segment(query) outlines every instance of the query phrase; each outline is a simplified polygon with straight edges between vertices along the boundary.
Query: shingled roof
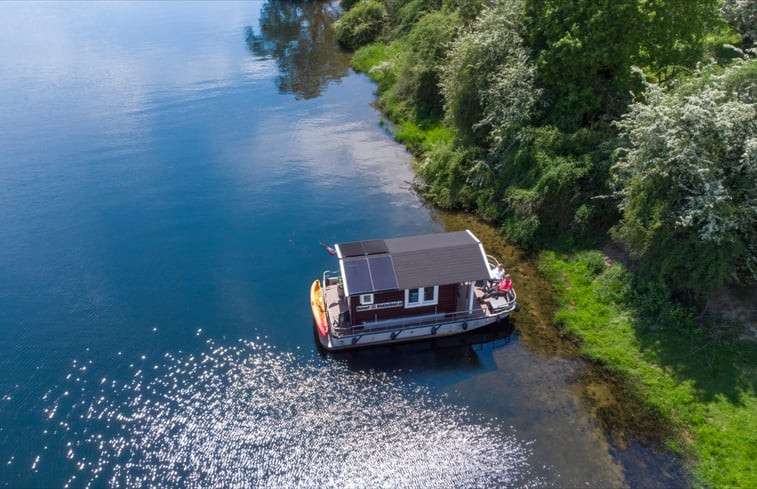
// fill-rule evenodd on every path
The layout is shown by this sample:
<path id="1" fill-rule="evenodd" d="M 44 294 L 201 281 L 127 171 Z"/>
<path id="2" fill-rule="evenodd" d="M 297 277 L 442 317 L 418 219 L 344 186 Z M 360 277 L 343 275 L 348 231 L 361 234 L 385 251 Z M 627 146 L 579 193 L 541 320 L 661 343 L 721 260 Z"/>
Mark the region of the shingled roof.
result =
<path id="1" fill-rule="evenodd" d="M 440 233 L 388 239 L 345 243 L 336 245 L 345 286 L 349 294 L 371 293 L 383 290 L 416 288 L 437 285 L 451 284 L 488 278 L 489 272 L 484 249 L 480 242 L 469 230 L 456 232 Z"/>

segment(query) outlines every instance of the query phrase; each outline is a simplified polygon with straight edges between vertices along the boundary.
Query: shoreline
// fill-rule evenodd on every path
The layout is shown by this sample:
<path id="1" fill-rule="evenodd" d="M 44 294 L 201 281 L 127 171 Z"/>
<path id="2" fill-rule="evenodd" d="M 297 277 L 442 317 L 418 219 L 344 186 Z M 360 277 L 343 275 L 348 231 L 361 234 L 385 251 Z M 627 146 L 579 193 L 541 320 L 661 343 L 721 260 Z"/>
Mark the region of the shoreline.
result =
<path id="1" fill-rule="evenodd" d="M 672 434 L 671 429 L 661 423 L 647 412 L 641 399 L 635 397 L 627 379 L 611 371 L 600 362 L 583 354 L 579 337 L 565 330 L 554 319 L 560 308 L 560 299 L 555 284 L 538 267 L 538 258 L 511 244 L 492 226 L 469 213 L 447 211 L 433 208 L 447 230 L 457 230 L 468 227 L 496 254 L 503 260 L 519 291 L 519 301 L 522 309 L 512 319 L 522 341 L 526 347 L 542 354 L 567 358 L 580 363 L 580 373 L 573 383 L 578 396 L 612 445 L 622 452 L 634 446 L 631 463 L 647 463 L 651 453 L 657 454 L 660 462 L 666 460 L 667 472 L 671 472 L 671 465 L 681 473 L 671 475 L 673 487 L 691 486 L 689 461 L 680 458 L 665 442 Z M 627 464 L 622 453 L 616 453 L 618 462 Z"/>
<path id="2" fill-rule="evenodd" d="M 661 473 L 667 474 L 676 466 L 682 473 L 672 487 L 757 487 L 757 475 L 751 468 L 757 453 L 757 429 L 753 420 L 757 409 L 757 398 L 754 393 L 754 374 L 757 357 L 757 342 L 739 337 L 720 341 L 711 338 L 705 325 L 690 321 L 667 327 L 645 321 L 617 290 L 628 287 L 629 273 L 621 263 L 609 259 L 599 250 L 573 250 L 567 255 L 543 249 L 535 256 L 513 246 L 493 227 L 471 214 L 436 210 L 447 228 L 470 226 L 495 253 L 507 249 L 502 257 L 518 288 L 522 308 L 514 322 L 525 345 L 545 354 L 566 356 L 584 363 L 583 373 L 575 380 L 580 396 L 609 441 L 620 450 L 640 445 L 660 455 L 650 462 L 642 453 L 637 462 L 644 465 L 662 463 Z M 526 261 L 537 271 L 525 274 L 520 264 Z M 549 294 L 529 292 L 529 288 L 548 290 Z M 527 320 L 519 319 L 523 314 L 530 315 Z M 670 464 L 662 459 L 677 459 Z"/>
<path id="3" fill-rule="evenodd" d="M 623 436 L 627 426 L 634 427 L 626 432 L 633 438 L 660 444 L 680 457 L 692 487 L 756 487 L 757 479 L 751 467 L 757 453 L 754 420 L 757 404 L 753 388 L 753 373 L 757 346 L 751 340 L 714 338 L 706 325 L 687 318 L 680 309 L 671 311 L 683 316 L 650 321 L 631 300 L 644 295 L 632 290 L 628 282 L 630 274 L 621 263 L 610 263 L 598 249 L 565 255 L 550 251 L 542 251 L 539 258 L 539 268 L 553 284 L 558 305 L 554 327 L 575 340 L 582 358 L 597 366 L 597 372 L 613 386 L 608 397 L 596 388 L 590 400 L 598 416 L 614 436 Z"/>

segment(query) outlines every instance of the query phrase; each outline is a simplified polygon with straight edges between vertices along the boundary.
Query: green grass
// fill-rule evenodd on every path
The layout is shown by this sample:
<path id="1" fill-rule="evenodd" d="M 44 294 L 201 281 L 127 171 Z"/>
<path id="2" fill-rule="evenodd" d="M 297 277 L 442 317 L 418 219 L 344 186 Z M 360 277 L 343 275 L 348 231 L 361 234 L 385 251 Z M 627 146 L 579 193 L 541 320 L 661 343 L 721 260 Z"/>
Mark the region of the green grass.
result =
<path id="1" fill-rule="evenodd" d="M 395 81 L 397 74 L 397 63 L 405 48 L 400 41 L 396 41 L 389 45 L 379 44 L 372 44 L 359 49 L 353 57 L 353 68 L 357 71 L 366 73 L 378 86 L 379 98 L 382 112 L 391 120 L 394 126 L 394 137 L 414 153 L 419 154 L 426 152 L 437 142 L 451 140 L 454 136 L 452 130 L 439 121 L 420 120 L 407 114 L 415 113 L 412 107 L 407 106 L 409 102 L 398 97 L 382 96 Z"/>
<path id="2" fill-rule="evenodd" d="M 438 122 L 427 123 L 411 120 L 406 120 L 398 122 L 394 135 L 397 140 L 407 146 L 413 153 L 418 154 L 424 153 L 430 150 L 433 144 L 442 141 L 450 141 L 453 137 L 453 133 L 449 128 Z"/>
<path id="3" fill-rule="evenodd" d="M 398 54 L 397 50 L 383 44 L 375 43 L 377 44 L 371 44 L 361 48 L 355 52 L 352 63 L 354 69 L 360 72 L 369 73 L 371 69 L 383 62 L 392 60 Z"/>
<path id="4" fill-rule="evenodd" d="M 734 58 L 738 56 L 738 52 L 728 46 L 739 46 L 743 43 L 741 36 L 730 28 L 724 27 L 718 32 L 714 32 L 709 34 L 705 37 L 704 48 L 707 57 L 714 59 L 722 65 L 732 62 Z"/>
<path id="5" fill-rule="evenodd" d="M 624 380 L 647 411 L 644 418 L 656 420 L 665 433 L 664 441 L 671 449 L 693 460 L 692 472 L 694 485 L 724 488 L 757 488 L 757 471 L 753 468 L 757 455 L 757 398 L 754 391 L 754 374 L 757 363 L 757 349 L 753 343 L 722 337 L 716 339 L 686 314 L 672 315 L 680 319 L 648 324 L 638 320 L 644 313 L 635 305 L 644 302 L 630 286 L 632 276 L 617 262 L 608 268 L 601 263 L 602 255 L 597 251 L 583 252 L 570 256 L 546 250 L 540 257 L 540 268 L 555 285 L 560 306 L 556 316 L 557 324 L 579 340 L 582 354 Z"/>

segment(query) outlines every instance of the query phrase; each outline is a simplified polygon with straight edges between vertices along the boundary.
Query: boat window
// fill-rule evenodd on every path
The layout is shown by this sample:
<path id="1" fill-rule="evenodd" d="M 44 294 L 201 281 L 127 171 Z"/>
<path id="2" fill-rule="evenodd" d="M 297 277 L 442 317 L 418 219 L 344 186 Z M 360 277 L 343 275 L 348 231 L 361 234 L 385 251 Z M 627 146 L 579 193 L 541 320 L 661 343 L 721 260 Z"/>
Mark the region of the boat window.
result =
<path id="1" fill-rule="evenodd" d="M 419 303 L 420 301 L 420 289 L 414 288 L 415 289 L 410 289 L 408 292 L 408 298 L 407 302 L 410 303 Z"/>
<path id="2" fill-rule="evenodd" d="M 424 302 L 433 301 L 435 301 L 436 294 L 435 293 L 436 288 L 434 287 L 425 287 L 424 290 Z"/>
<path id="3" fill-rule="evenodd" d="M 363 305 L 368 305 L 373 304 L 374 300 L 374 298 L 373 294 L 363 294 L 361 295 L 360 296 L 360 304 Z"/>
<path id="4" fill-rule="evenodd" d="M 408 289 L 405 292 L 405 307 L 414 307 L 432 305 L 437 304 L 438 286 Z"/>

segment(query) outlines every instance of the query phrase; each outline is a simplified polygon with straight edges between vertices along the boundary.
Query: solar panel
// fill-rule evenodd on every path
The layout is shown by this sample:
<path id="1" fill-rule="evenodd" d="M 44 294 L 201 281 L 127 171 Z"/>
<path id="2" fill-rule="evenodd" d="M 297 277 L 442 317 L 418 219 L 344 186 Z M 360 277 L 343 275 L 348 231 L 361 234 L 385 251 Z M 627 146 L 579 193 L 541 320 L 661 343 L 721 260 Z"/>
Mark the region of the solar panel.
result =
<path id="1" fill-rule="evenodd" d="M 350 242 L 348 243 L 338 244 L 342 257 L 346 257 L 361 256 L 365 255 L 365 253 L 362 242 Z"/>
<path id="2" fill-rule="evenodd" d="M 388 252 L 388 250 L 384 240 L 370 240 L 368 241 L 363 241 L 362 244 L 366 255 L 372 255 L 386 253 Z"/>
<path id="3" fill-rule="evenodd" d="M 384 256 L 372 257 L 368 259 L 368 263 L 374 291 L 397 289 L 397 282 L 391 257 L 387 255 Z"/>
<path id="4" fill-rule="evenodd" d="M 348 291 L 351 295 L 364 293 L 373 292 L 373 288 L 367 259 L 353 259 L 343 261 L 346 284 Z"/>
<path id="5" fill-rule="evenodd" d="M 386 244 L 384 240 L 371 240 L 367 241 L 359 241 L 338 244 L 342 257 L 353 257 L 369 255 L 383 254 L 388 252 Z"/>

